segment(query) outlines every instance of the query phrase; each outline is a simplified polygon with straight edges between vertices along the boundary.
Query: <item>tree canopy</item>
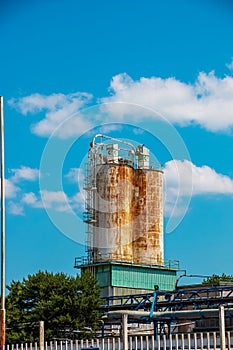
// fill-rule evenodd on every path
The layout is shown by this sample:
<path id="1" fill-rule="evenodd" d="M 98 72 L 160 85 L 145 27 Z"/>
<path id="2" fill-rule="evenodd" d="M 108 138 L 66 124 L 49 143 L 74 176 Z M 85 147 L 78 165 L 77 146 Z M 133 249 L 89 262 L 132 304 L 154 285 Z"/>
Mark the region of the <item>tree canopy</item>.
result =
<path id="1" fill-rule="evenodd" d="M 88 336 L 87 331 L 93 335 L 100 325 L 99 321 L 101 317 L 99 307 L 101 302 L 100 295 L 100 289 L 95 278 L 90 273 L 86 273 L 79 277 L 68 276 L 63 273 L 58 273 L 42 272 L 40 271 L 34 275 L 29 275 L 21 281 L 13 281 L 8 287 L 9 293 L 6 298 L 6 343 L 31 342 L 38 341 L 39 335 L 39 321 L 44 321 L 45 331 L 45 340 L 51 340 L 55 338 L 73 337 L 83 337 Z"/>
<path id="2" fill-rule="evenodd" d="M 205 285 L 210 285 L 217 286 L 221 284 L 219 283 L 225 283 L 230 282 L 228 283 L 233 283 L 233 276 L 231 275 L 227 275 L 223 273 L 222 274 L 221 276 L 213 274 L 210 278 L 209 276 L 208 278 L 203 280 L 202 284 Z"/>

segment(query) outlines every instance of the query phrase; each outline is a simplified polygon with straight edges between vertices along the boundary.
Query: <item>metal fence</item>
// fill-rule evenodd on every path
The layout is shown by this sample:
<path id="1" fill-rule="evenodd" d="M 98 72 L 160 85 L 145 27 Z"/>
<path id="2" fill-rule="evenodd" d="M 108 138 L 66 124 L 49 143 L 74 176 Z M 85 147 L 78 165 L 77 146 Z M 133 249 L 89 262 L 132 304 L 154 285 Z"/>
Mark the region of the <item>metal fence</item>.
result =
<path id="1" fill-rule="evenodd" d="M 187 333 L 183 334 L 175 334 L 167 336 L 158 336 L 156 340 L 153 335 L 141 336 L 128 336 L 128 350 L 214 350 L 220 349 L 220 335 L 216 332 L 211 332 L 209 333 L 197 333 L 191 334 Z M 77 340 L 75 341 L 65 340 L 49 342 L 45 342 L 44 346 L 44 350 L 81 350 L 83 349 L 96 350 L 97 347 L 100 350 L 123 350 L 123 340 L 119 337 L 113 337 L 109 338 L 88 340 Z M 32 343 L 28 344 L 21 344 L 7 345 L 4 350 L 42 350 L 38 343 Z M 226 350 L 233 350 L 233 332 L 226 332 Z"/>

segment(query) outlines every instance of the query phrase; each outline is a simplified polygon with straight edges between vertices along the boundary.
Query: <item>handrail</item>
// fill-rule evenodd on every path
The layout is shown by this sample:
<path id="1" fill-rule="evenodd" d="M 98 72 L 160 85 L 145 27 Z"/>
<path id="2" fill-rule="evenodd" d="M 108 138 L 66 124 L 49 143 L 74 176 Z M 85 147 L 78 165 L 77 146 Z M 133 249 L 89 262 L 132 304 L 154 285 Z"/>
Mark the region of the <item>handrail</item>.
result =
<path id="1" fill-rule="evenodd" d="M 118 255 L 117 257 L 113 257 L 111 253 L 103 255 L 97 259 L 95 257 L 91 258 L 87 256 L 76 257 L 75 259 L 75 263 L 74 267 L 80 267 L 84 265 L 91 265 L 101 263 L 118 263 L 129 264 L 133 264 L 133 256 L 131 260 L 125 260 L 123 255 Z M 157 267 L 162 269 L 167 268 L 165 269 L 179 270 L 180 268 L 180 264 L 179 260 L 169 260 L 165 261 L 163 265 L 157 265 L 153 263 L 153 259 L 147 259 L 149 260 L 145 263 L 138 263 L 134 265 L 140 265 L 153 267 Z"/>

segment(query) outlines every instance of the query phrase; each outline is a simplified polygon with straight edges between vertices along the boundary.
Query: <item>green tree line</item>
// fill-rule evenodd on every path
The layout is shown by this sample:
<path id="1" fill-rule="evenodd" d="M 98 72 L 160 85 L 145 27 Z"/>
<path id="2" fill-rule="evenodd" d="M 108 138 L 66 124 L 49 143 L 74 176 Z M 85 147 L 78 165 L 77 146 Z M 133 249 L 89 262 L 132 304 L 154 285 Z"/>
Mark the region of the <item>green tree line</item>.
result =
<path id="1" fill-rule="evenodd" d="M 233 276 L 231 275 L 227 275 L 223 273 L 222 274 L 221 276 L 214 274 L 211 276 L 203 280 L 202 284 L 208 286 L 217 286 L 221 284 L 222 283 L 233 283 Z"/>
<path id="2" fill-rule="evenodd" d="M 93 336 L 100 326 L 100 321 L 101 317 L 99 309 L 101 303 L 100 294 L 100 289 L 95 278 L 89 272 L 75 277 L 60 273 L 40 272 L 33 275 L 29 275 L 21 281 L 13 281 L 8 287 L 9 293 L 6 298 L 6 344 L 14 343 L 33 342 L 38 341 L 39 337 L 39 321 L 44 321 L 45 331 L 45 339 L 49 341 L 55 338 L 73 338 Z"/>

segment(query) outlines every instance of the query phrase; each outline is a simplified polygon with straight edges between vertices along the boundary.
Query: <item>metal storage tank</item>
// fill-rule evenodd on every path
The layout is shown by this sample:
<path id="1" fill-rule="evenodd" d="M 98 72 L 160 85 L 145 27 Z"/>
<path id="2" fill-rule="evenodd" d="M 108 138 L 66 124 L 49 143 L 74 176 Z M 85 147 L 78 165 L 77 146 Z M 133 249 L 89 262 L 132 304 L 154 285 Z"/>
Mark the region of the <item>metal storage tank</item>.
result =
<path id="1" fill-rule="evenodd" d="M 108 261 L 116 260 L 121 261 L 132 261 L 133 256 L 132 247 L 132 222 L 131 207 L 133 183 L 133 169 L 131 166 L 123 165 L 117 165 L 105 164 L 97 166 L 96 181 L 95 206 L 96 210 L 95 217 L 96 223 L 95 221 L 93 232 L 93 244 L 95 255 L 95 261 L 103 260 Z"/>
<path id="2" fill-rule="evenodd" d="M 87 194 L 85 220 L 88 224 L 88 252 L 90 261 L 94 262 L 107 261 L 115 261 L 130 262 L 138 264 L 163 265 L 164 261 L 163 246 L 163 203 L 162 174 L 161 167 L 153 168 L 150 163 L 150 150 L 143 145 L 136 147 L 125 141 L 110 138 L 103 135 L 96 135 L 91 144 L 89 152 L 89 160 L 86 187 Z M 103 142 L 102 138 L 108 138 L 107 142 Z M 96 142 L 97 137 L 101 138 L 100 142 Z"/>
<path id="3" fill-rule="evenodd" d="M 160 170 L 134 169 L 134 197 L 132 210 L 133 220 L 133 262 L 139 264 L 163 265 L 164 261 L 163 227 L 163 202 L 162 171 Z"/>

